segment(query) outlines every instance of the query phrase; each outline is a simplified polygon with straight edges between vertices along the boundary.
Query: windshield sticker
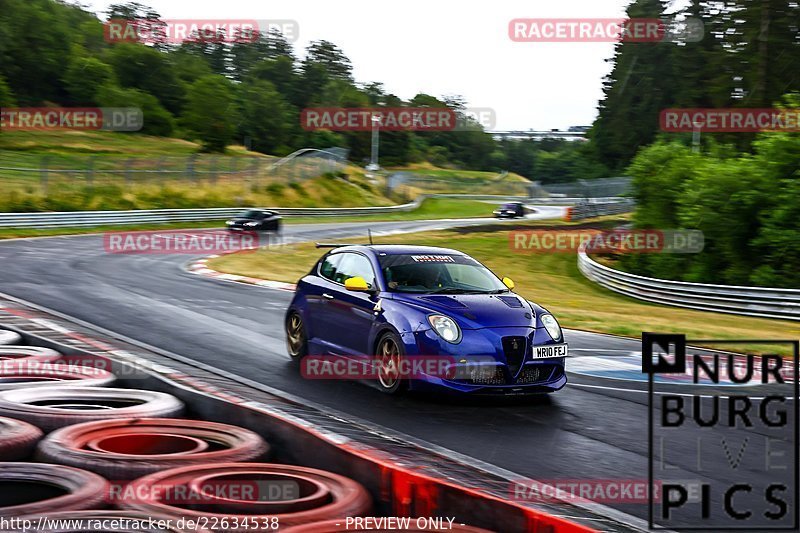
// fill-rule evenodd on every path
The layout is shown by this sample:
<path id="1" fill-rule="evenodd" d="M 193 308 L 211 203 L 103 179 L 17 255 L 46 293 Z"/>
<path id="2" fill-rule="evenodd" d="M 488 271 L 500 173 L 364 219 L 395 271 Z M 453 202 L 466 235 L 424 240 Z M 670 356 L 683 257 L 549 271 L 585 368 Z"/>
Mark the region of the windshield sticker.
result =
<path id="1" fill-rule="evenodd" d="M 425 263 L 430 262 L 436 262 L 455 263 L 454 257 L 447 255 L 415 255 L 411 256 L 415 262 Z"/>

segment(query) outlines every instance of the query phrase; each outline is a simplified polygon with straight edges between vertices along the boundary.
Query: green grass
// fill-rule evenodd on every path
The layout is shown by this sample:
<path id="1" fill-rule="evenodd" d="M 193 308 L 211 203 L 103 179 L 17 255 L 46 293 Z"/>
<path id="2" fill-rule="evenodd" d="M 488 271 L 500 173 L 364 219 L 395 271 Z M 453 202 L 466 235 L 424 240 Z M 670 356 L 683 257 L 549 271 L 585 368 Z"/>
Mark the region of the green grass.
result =
<path id="1" fill-rule="evenodd" d="M 471 181 L 492 181 L 497 180 L 500 174 L 499 172 L 477 171 L 442 168 L 437 167 L 427 164 L 419 164 L 402 167 L 392 167 L 388 170 L 400 172 L 400 171 L 421 177 L 429 177 L 440 178 L 444 180 Z M 529 181 L 517 174 L 513 173 L 509 173 L 504 179 L 504 181 L 525 183 Z"/>
<path id="2" fill-rule="evenodd" d="M 161 223 L 153 224 L 138 224 L 90 227 L 82 228 L 52 228 L 42 229 L 10 228 L 0 228 L 0 240 L 5 239 L 20 238 L 43 237 L 69 235 L 73 235 L 94 234 L 106 232 L 160 230 L 199 228 L 220 228 L 224 227 L 224 220 L 218 220 L 214 221 L 192 222 Z"/>
<path id="3" fill-rule="evenodd" d="M 423 201 L 419 208 L 411 211 L 372 215 L 312 217 L 292 217 L 287 220 L 291 223 L 309 223 L 330 222 L 334 221 L 345 222 L 392 221 L 458 218 L 474 218 L 491 217 L 494 207 L 488 203 L 477 201 L 442 198 L 428 198 Z"/>
<path id="4" fill-rule="evenodd" d="M 698 311 L 647 303 L 623 296 L 602 288 L 585 278 L 578 270 L 575 255 L 566 253 L 546 254 L 521 254 L 510 249 L 508 231 L 485 227 L 382 237 L 381 243 L 411 243 L 456 248 L 478 259 L 500 276 L 507 276 L 515 280 L 517 293 L 548 308 L 565 327 L 626 336 L 637 337 L 644 331 L 684 333 L 690 338 L 740 339 L 750 338 L 797 339 L 798 333 L 797 324 L 790 321 L 772 320 Z M 322 253 L 312 245 L 306 243 L 243 254 L 231 254 L 212 260 L 208 265 L 215 270 L 260 278 L 293 282 L 306 274 Z M 520 226 L 527 228 L 566 227 L 568 223 L 551 224 L 528 223 Z M 760 352 L 762 347 L 753 346 L 746 349 Z M 611 217 L 605 225 L 616 224 Z"/>
<path id="5" fill-rule="evenodd" d="M 65 130 L 49 130 L 33 131 L 9 130 L 0 134 L 0 150 L 18 152 L 24 154 L 48 155 L 65 158 L 90 155 L 114 155 L 127 157 L 144 156 L 152 157 L 165 156 L 187 156 L 200 151 L 200 145 L 181 139 L 149 136 L 140 134 L 97 131 Z M 225 155 L 240 157 L 261 155 L 246 150 L 239 146 L 230 146 Z"/>
<path id="6" fill-rule="evenodd" d="M 427 164 L 393 168 L 389 170 L 409 174 L 412 178 L 398 188 L 401 193 L 409 197 L 413 197 L 425 193 L 449 193 L 495 195 L 522 195 L 527 194 L 527 185 L 531 183 L 521 176 L 513 173 L 502 175 L 497 172 L 476 171 L 439 168 Z"/>

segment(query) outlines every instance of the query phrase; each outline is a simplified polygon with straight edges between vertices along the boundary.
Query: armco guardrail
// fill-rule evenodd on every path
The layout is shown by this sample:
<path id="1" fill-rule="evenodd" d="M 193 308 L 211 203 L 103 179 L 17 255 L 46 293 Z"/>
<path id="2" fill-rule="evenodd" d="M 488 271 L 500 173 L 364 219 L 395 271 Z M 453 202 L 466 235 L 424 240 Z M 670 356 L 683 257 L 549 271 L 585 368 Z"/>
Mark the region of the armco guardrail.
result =
<path id="1" fill-rule="evenodd" d="M 632 211 L 635 207 L 635 203 L 632 199 L 618 198 L 596 198 L 589 200 L 583 200 L 569 208 L 567 215 L 567 220 L 577 220 L 600 216 L 624 213 Z"/>
<path id="2" fill-rule="evenodd" d="M 24 213 L 0 213 L 0 227 L 50 228 L 57 227 L 88 227 L 97 226 L 220 220 L 234 216 L 244 211 L 246 207 L 234 208 L 163 209 L 149 210 L 50 212 Z M 343 216 L 381 214 L 410 211 L 418 208 L 424 199 L 430 197 L 446 197 L 503 201 L 511 198 L 525 200 L 525 197 L 444 194 L 442 195 L 422 195 L 412 202 L 393 206 L 345 208 L 301 208 L 269 207 L 264 209 L 276 211 L 284 216 Z M 605 202 L 593 202 L 582 208 L 580 204 L 574 208 L 580 218 L 630 210 L 628 207 L 622 207 L 617 199 L 601 199 Z M 558 198 L 556 199 L 534 199 L 535 203 L 559 205 L 568 205 L 581 202 L 582 199 Z"/>
<path id="3" fill-rule="evenodd" d="M 582 248 L 578 252 L 578 267 L 584 276 L 606 288 L 637 299 L 673 306 L 724 313 L 791 320 L 800 320 L 800 290 L 691 283 L 650 278 L 616 270 L 595 261 Z"/>
<path id="4" fill-rule="evenodd" d="M 0 227 L 17 227 L 38 228 L 61 227 L 88 227 L 92 226 L 180 222 L 220 220 L 234 216 L 247 208 L 205 208 L 203 209 L 172 209 L 112 211 L 43 212 L 39 213 L 0 213 Z M 409 211 L 418 207 L 422 200 L 421 198 L 410 203 L 385 207 L 338 208 L 266 208 L 278 212 L 282 215 L 291 216 L 309 215 L 314 216 L 322 215 L 327 216 L 380 214 Z"/>

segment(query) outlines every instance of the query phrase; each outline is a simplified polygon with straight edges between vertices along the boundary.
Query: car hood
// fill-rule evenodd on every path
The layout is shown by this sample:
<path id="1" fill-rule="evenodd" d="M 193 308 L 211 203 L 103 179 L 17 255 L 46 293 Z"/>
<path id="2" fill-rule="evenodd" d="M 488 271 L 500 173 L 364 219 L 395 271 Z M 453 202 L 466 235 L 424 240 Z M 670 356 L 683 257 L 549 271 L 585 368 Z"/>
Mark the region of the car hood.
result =
<path id="1" fill-rule="evenodd" d="M 259 222 L 258 220 L 254 219 L 246 218 L 237 217 L 230 219 L 230 220 L 237 224 L 242 224 L 248 222 Z"/>
<path id="2" fill-rule="evenodd" d="M 521 297 L 512 293 L 496 295 L 418 295 L 395 293 L 391 297 L 396 300 L 413 306 L 424 312 L 439 313 L 449 316 L 456 320 L 462 329 L 477 329 L 491 327 L 536 327 L 536 320 L 539 310 Z"/>

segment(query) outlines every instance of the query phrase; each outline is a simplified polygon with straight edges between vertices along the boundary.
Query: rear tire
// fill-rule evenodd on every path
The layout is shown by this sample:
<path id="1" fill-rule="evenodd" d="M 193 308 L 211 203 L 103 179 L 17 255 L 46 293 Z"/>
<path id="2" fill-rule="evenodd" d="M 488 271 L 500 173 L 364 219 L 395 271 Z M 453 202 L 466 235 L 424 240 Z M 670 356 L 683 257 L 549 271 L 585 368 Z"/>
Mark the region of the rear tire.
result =
<path id="1" fill-rule="evenodd" d="M 386 332 L 380 339 L 377 344 L 376 356 L 379 363 L 379 373 L 377 382 L 379 390 L 386 394 L 398 394 L 404 392 L 408 387 L 408 381 L 400 375 L 400 368 L 401 362 L 405 355 L 402 341 L 398 335 L 392 332 Z"/>
<path id="2" fill-rule="evenodd" d="M 298 361 L 308 354 L 308 347 L 307 336 L 301 315 L 297 311 L 292 311 L 287 317 L 286 322 L 287 350 L 293 361 Z"/>

